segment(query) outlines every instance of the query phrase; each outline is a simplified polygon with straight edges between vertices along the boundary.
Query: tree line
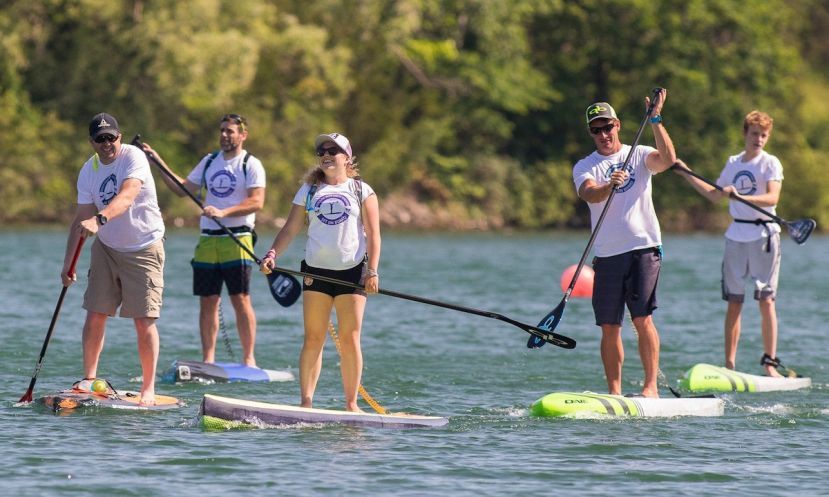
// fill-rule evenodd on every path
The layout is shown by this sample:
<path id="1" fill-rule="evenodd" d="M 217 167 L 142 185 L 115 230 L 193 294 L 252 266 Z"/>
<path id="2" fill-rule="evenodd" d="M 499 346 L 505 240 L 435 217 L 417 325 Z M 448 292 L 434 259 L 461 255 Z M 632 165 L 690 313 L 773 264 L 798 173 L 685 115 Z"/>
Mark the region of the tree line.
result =
<path id="1" fill-rule="evenodd" d="M 822 226 L 829 222 L 829 189 L 820 158 L 829 151 L 829 36 L 829 5 L 819 0 L 689 0 L 681 3 L 664 0 L 118 0 L 9 0 L 0 6 L 0 187 L 4 205 L 0 215 L 3 224 L 68 222 L 74 207 L 76 172 L 92 151 L 86 142 L 88 118 L 103 110 L 118 117 L 127 142 L 138 132 L 182 175 L 218 145 L 218 117 L 231 111 L 245 115 L 251 124 L 247 148 L 262 160 L 269 178 L 264 219 L 286 215 L 303 172 L 314 164 L 313 137 L 322 132 L 339 131 L 350 137 L 363 175 L 379 193 L 387 224 L 408 225 L 429 217 L 438 225 L 536 229 L 589 226 L 587 211 L 574 192 L 572 164 L 593 150 L 582 119 L 585 108 L 596 99 L 610 101 L 623 121 L 621 137 L 630 143 L 644 112 L 644 98 L 655 85 L 669 89 L 664 118 L 680 157 L 701 174 L 715 180 L 727 157 L 742 150 L 742 119 L 751 109 L 765 110 L 776 119 L 768 151 L 781 159 L 786 177 L 778 213 L 787 218 L 812 217 Z M 664 229 L 717 229 L 723 225 L 726 206 L 714 208 L 672 173 L 654 178 L 654 196 Z M 196 221 L 194 206 L 159 187 L 164 216 Z M 641 143 L 653 143 L 647 129 Z"/>

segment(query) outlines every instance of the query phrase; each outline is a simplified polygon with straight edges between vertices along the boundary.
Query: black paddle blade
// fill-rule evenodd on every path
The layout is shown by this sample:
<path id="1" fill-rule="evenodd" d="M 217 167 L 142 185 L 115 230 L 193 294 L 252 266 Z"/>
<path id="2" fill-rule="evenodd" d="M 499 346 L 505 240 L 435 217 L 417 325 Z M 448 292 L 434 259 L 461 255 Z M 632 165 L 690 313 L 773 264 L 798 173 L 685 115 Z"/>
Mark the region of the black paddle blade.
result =
<path id="1" fill-rule="evenodd" d="M 279 271 L 273 271 L 267 275 L 269 289 L 273 297 L 278 303 L 284 307 L 288 307 L 294 304 L 298 299 L 301 294 L 302 288 L 298 280 L 290 274 Z"/>
<path id="2" fill-rule="evenodd" d="M 786 223 L 786 226 L 791 237 L 798 245 L 804 244 L 816 227 L 816 221 L 812 219 L 801 219 Z"/>
<path id="3" fill-rule="evenodd" d="M 547 330 L 532 327 L 528 327 L 526 330 L 532 335 L 528 344 L 528 348 L 538 348 L 545 343 L 550 343 L 559 347 L 567 349 L 574 349 L 576 346 L 576 341 L 569 337 Z M 537 347 L 530 347 L 529 343 L 531 342 L 535 343 L 536 340 L 542 344 Z"/>
<path id="4" fill-rule="evenodd" d="M 539 323 L 537 328 L 544 331 L 551 332 L 556 328 L 563 315 L 566 299 L 563 299 L 556 308 L 543 318 Z M 532 349 L 539 348 L 544 345 L 545 340 L 535 335 L 532 335 L 527 342 L 527 347 Z"/>

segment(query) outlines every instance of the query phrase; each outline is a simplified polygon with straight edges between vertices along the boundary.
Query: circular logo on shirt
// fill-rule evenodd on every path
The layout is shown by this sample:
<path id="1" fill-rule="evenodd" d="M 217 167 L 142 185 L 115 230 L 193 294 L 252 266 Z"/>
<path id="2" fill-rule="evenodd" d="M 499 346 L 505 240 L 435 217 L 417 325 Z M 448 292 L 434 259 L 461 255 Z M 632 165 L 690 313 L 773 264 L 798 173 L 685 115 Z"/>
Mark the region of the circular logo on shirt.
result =
<path id="1" fill-rule="evenodd" d="M 115 174 L 111 174 L 111 175 L 104 179 L 100 186 L 99 191 L 99 198 L 103 205 L 108 205 L 111 201 L 117 194 L 117 182 Z"/>
<path id="2" fill-rule="evenodd" d="M 757 184 L 756 179 L 751 171 L 743 170 L 736 174 L 733 180 L 733 185 L 740 195 L 751 195 L 757 192 Z"/>
<path id="3" fill-rule="evenodd" d="M 319 220 L 323 223 L 329 225 L 336 225 L 347 221 L 349 217 L 348 210 L 351 204 L 346 196 L 338 193 L 324 194 L 315 201 L 314 210 Z"/>
<path id="4" fill-rule="evenodd" d="M 617 188 L 617 193 L 622 193 L 632 188 L 636 180 L 634 176 L 633 169 L 629 164 L 626 169 L 629 174 L 628 178 L 624 184 Z M 618 170 L 622 170 L 623 163 L 618 163 L 610 166 L 607 171 L 606 178 L 609 182 L 612 173 Z"/>
<path id="5" fill-rule="evenodd" d="M 237 181 L 235 176 L 226 170 L 220 170 L 211 176 L 209 184 L 210 184 L 209 191 L 215 196 L 221 198 L 227 197 L 233 194 Z"/>

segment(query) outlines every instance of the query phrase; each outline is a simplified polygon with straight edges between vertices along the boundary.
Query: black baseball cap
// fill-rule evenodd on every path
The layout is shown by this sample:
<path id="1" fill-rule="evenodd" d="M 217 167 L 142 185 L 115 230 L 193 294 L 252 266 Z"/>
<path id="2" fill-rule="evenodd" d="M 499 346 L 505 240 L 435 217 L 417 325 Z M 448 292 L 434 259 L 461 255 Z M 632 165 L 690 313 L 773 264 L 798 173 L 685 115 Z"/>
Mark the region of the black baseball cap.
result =
<path id="1" fill-rule="evenodd" d="M 119 136 L 121 133 L 117 120 L 109 114 L 105 113 L 99 113 L 93 117 L 89 124 L 89 132 L 90 138 L 95 139 L 98 135 L 107 134 L 114 136 Z"/>

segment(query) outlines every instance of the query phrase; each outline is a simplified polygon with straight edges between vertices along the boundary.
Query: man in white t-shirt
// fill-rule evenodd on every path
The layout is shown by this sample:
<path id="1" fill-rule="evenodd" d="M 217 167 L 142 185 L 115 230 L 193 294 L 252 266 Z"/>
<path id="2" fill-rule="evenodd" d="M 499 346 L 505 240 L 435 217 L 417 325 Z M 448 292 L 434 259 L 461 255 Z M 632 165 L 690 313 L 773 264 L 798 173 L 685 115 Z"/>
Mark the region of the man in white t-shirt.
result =
<path id="1" fill-rule="evenodd" d="M 91 249 L 89 280 L 83 303 L 87 315 L 83 330 L 83 362 L 85 381 L 96 378 L 99 359 L 103 346 L 107 319 L 120 307 L 120 316 L 133 319 L 137 333 L 138 349 L 142 370 L 141 404 L 152 405 L 155 401 L 154 385 L 159 348 L 159 340 L 156 322 L 162 306 L 164 253 L 163 240 L 165 229 L 157 200 L 154 180 L 145 154 L 137 147 L 121 143 L 122 135 L 115 117 L 101 112 L 89 124 L 89 141 L 95 153 L 82 167 L 77 182 L 77 209 L 69 231 L 62 277 L 64 286 L 70 286 L 77 278 L 69 273 L 74 253 L 82 237 L 98 236 Z"/>
<path id="2" fill-rule="evenodd" d="M 744 118 L 744 151 L 729 158 L 717 181 L 721 191 L 690 175 L 681 173 L 694 188 L 713 203 L 729 196 L 729 213 L 734 219 L 725 233 L 726 244 L 722 267 L 722 298 L 728 302 L 724 326 L 725 342 L 725 368 L 734 369 L 736 365 L 736 354 L 741 328 L 741 312 L 744 300 L 746 276 L 754 282 L 754 298 L 759 304 L 764 353 L 759 361 L 769 376 L 779 377 L 780 360 L 776 357 L 777 337 L 777 320 L 775 304 L 781 255 L 780 246 L 780 227 L 769 217 L 734 199 L 742 198 L 774 214 L 782 188 L 783 168 L 778 158 L 764 151 L 773 129 L 773 119 L 766 113 L 754 110 Z M 680 167 L 690 168 L 682 162 L 678 161 Z"/>
<path id="3" fill-rule="evenodd" d="M 591 213 L 591 223 L 594 230 L 612 190 L 616 191 L 595 239 L 593 268 L 595 273 L 592 303 L 597 324 L 602 330 L 601 355 L 610 394 L 620 394 L 624 353 L 621 332 L 626 305 L 638 335 L 640 357 L 643 365 L 645 377 L 641 396 L 658 397 L 657 381 L 660 345 L 658 332 L 653 322 L 652 313 L 656 308 L 656 289 L 661 262 L 661 233 L 651 197 L 651 176 L 669 168 L 676 159 L 673 144 L 662 122 L 661 112 L 667 93 L 664 89 L 657 98 L 649 121 L 657 147 L 636 146 L 625 169 L 621 168 L 632 148 L 619 140 L 621 124 L 614 109 L 607 102 L 597 102 L 587 107 L 586 118 L 589 133 L 596 147 L 594 152 L 576 163 L 573 170 L 573 178 L 579 197 L 587 202 Z M 651 100 L 646 98 L 646 107 Z"/>
<path id="4" fill-rule="evenodd" d="M 250 283 L 254 262 L 249 253 L 237 244 L 212 218 L 218 218 L 252 254 L 255 241 L 255 213 L 263 208 L 265 196 L 265 171 L 261 162 L 243 148 L 248 135 L 248 123 L 242 115 L 226 114 L 220 121 L 220 151 L 205 155 L 185 179 L 176 176 L 161 158 L 148 144 L 144 143 L 145 152 L 154 156 L 162 166 L 194 195 L 200 198 L 205 206 L 200 222 L 201 236 L 191 263 L 193 270 L 193 291 L 200 299 L 200 332 L 204 362 L 215 363 L 215 349 L 220 320 L 219 312 L 222 284 L 226 285 L 234 311 L 243 354 L 242 363 L 251 367 L 257 367 L 254 352 L 256 333 L 256 319 L 250 296 Z M 166 173 L 162 180 L 179 196 L 187 195 Z"/>

